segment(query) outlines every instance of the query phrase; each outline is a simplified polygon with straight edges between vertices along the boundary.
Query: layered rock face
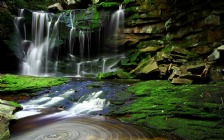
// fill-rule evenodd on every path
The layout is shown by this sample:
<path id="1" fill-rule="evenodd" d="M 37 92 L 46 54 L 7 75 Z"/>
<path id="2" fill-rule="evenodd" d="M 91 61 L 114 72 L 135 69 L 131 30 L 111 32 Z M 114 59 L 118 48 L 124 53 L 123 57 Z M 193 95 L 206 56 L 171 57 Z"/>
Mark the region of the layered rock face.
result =
<path id="1" fill-rule="evenodd" d="M 171 83 L 183 84 L 195 82 L 203 82 L 209 80 L 209 79 L 215 82 L 222 81 L 223 64 L 221 63 L 223 52 L 222 47 L 224 36 L 224 9 L 223 11 L 224 2 L 220 0 L 214 1 L 208 0 L 204 1 L 200 0 L 188 0 L 184 1 L 178 0 L 131 0 L 126 2 L 125 7 L 126 14 L 125 21 L 124 40 L 122 45 L 126 46 L 130 50 L 128 54 L 128 59 L 124 60 L 122 63 L 123 68 L 130 72 L 139 78 L 155 79 L 162 78 L 167 78 L 173 82 Z"/>

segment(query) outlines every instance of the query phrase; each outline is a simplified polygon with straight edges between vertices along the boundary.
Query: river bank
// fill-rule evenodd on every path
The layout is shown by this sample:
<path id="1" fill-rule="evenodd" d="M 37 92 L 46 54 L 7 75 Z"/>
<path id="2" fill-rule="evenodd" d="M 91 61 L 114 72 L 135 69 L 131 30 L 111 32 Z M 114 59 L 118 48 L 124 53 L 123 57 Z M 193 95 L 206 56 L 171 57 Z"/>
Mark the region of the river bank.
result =
<path id="1" fill-rule="evenodd" d="M 61 94 L 72 95 L 68 97 L 69 102 L 74 103 L 78 101 L 83 95 L 87 95 L 93 92 L 97 92 L 102 91 L 103 93 L 100 97 L 110 103 L 107 107 L 100 111 L 93 113 L 95 115 L 107 116 L 121 120 L 124 123 L 128 123 L 155 130 L 170 136 L 177 136 L 181 139 L 189 139 L 193 140 L 206 139 L 223 139 L 224 137 L 223 133 L 224 129 L 223 119 L 224 117 L 224 105 L 223 101 L 224 97 L 223 92 L 224 82 L 213 84 L 177 85 L 174 85 L 165 80 L 137 81 L 113 80 L 103 81 L 87 79 L 69 81 L 68 79 L 62 80 L 59 78 L 61 81 L 58 86 L 51 85 L 51 88 L 46 88 L 46 84 L 44 84 L 44 90 L 40 92 L 33 92 L 30 97 L 37 97 L 41 95 L 47 95 L 51 97 L 55 94 L 61 97 Z M 65 106 L 64 101 L 60 103 L 54 104 L 53 108 L 62 108 L 66 110 L 70 105 Z M 6 96 L 6 92 L 2 92 L 5 94 L 0 96 L 2 98 L 9 99 L 14 96 Z M 36 82 L 41 79 L 32 77 Z M 13 95 L 16 93 L 20 96 L 19 92 L 12 91 Z M 15 98 L 18 101 L 25 98 Z M 50 80 L 50 83 L 57 83 Z M 22 91 L 20 95 L 25 95 Z M 24 83 L 21 85 L 28 85 Z M 47 77 L 42 79 L 48 79 Z M 67 99 L 65 103 L 68 103 Z"/>

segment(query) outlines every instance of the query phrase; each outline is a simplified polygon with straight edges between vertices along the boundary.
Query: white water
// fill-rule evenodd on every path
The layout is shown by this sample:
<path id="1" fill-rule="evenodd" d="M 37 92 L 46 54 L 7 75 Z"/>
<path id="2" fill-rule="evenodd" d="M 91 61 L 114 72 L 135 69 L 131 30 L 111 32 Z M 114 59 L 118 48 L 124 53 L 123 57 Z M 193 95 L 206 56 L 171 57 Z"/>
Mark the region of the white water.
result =
<path id="1" fill-rule="evenodd" d="M 114 71 L 110 67 L 119 62 L 123 55 L 118 54 L 114 54 L 110 53 L 106 55 L 100 52 L 101 43 L 104 38 L 105 37 L 101 37 L 101 27 L 94 32 L 87 28 L 87 29 L 76 28 L 80 18 L 80 13 L 85 12 L 85 10 L 81 10 L 77 11 L 77 18 L 76 15 L 76 11 L 74 10 L 69 13 L 70 31 L 69 31 L 67 51 L 67 60 L 60 56 L 60 46 L 56 46 L 58 41 L 60 41 L 60 34 L 59 29 L 62 26 L 59 26 L 60 22 L 64 20 L 65 13 L 63 13 L 58 16 L 40 11 L 38 12 L 34 12 L 26 10 L 21 9 L 19 12 L 18 17 L 15 18 L 15 25 L 17 33 L 17 47 L 15 50 L 16 54 L 21 60 L 21 74 L 26 75 L 44 76 L 55 75 L 72 76 L 76 77 L 95 76 L 100 72 L 105 72 Z M 123 20 L 124 11 L 120 6 L 120 9 L 112 15 L 111 24 L 116 25 L 111 28 L 114 32 L 121 31 Z M 24 16 L 28 12 L 32 13 L 32 23 L 31 30 L 26 30 L 26 20 Z M 91 50 L 98 51 L 99 54 L 93 57 L 91 55 Z M 83 26 L 89 26 L 84 21 Z M 94 36 L 95 38 L 91 35 L 98 35 L 98 37 Z M 67 65 L 67 70 L 65 70 L 65 65 Z M 27 31 L 31 31 L 31 33 L 27 33 Z M 91 43 L 95 40 L 94 44 Z M 79 53 L 78 55 L 73 52 Z M 77 41 L 74 39 L 77 38 Z"/>
<path id="2" fill-rule="evenodd" d="M 61 116 L 65 117 L 67 116 L 71 116 L 88 115 L 88 114 L 93 112 L 100 111 L 105 107 L 109 105 L 109 102 L 104 99 L 99 98 L 99 96 L 104 92 L 102 91 L 97 91 L 99 92 L 94 92 L 88 95 L 82 96 L 79 100 L 78 102 L 73 103 L 70 107 L 65 110 L 61 112 L 55 113 L 50 115 L 51 117 L 55 115 L 57 116 Z M 59 104 L 59 103 L 68 102 L 69 97 L 73 94 L 75 94 L 75 91 L 71 89 L 64 92 L 64 93 L 54 97 L 51 97 L 51 95 L 44 95 L 36 99 L 33 99 L 29 101 L 22 104 L 21 105 L 23 106 L 23 110 L 18 112 L 15 114 L 17 118 L 22 118 L 38 114 L 43 113 L 43 110 L 48 108 L 53 108 Z M 57 94 L 57 91 L 54 93 Z"/>
<path id="3" fill-rule="evenodd" d="M 118 10 L 112 14 L 110 25 L 111 27 L 110 26 L 111 30 L 111 33 L 114 34 L 114 33 L 116 34 L 120 33 L 118 34 L 122 34 L 123 33 L 124 25 L 124 10 L 122 5 L 120 5 Z"/>
<path id="4" fill-rule="evenodd" d="M 51 41 L 52 45 L 54 44 L 55 40 L 54 40 L 56 36 L 52 37 L 52 35 L 50 38 L 50 29 L 52 21 L 52 20 L 48 13 L 38 12 L 33 12 L 32 15 L 32 37 L 30 41 L 29 40 L 30 43 L 27 50 L 24 50 L 24 54 L 25 56 L 22 63 L 22 69 L 21 73 L 24 75 L 39 75 L 45 73 L 43 72 L 47 73 L 48 69 L 48 62 L 49 46 L 50 46 L 49 42 Z M 57 31 L 57 22 L 55 22 L 53 32 Z M 43 68 L 43 70 L 40 69 Z"/>

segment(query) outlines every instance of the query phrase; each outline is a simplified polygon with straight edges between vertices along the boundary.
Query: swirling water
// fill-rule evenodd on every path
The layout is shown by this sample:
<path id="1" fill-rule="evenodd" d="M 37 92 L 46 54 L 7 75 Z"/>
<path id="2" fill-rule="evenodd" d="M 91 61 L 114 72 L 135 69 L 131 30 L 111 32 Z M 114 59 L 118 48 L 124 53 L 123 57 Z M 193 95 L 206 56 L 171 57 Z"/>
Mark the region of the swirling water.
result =
<path id="1" fill-rule="evenodd" d="M 16 114 L 19 119 L 11 128 L 11 140 L 132 140 L 161 139 L 161 140 L 165 138 L 157 138 L 157 133 L 150 131 L 146 131 L 143 129 L 135 126 L 122 123 L 120 121 L 110 118 L 102 116 L 107 109 L 110 105 L 109 98 L 113 98 L 112 96 L 118 92 L 124 91 L 128 85 L 127 84 L 111 83 L 92 81 L 76 81 L 61 86 L 57 86 L 50 89 L 50 90 L 39 92 L 39 96 L 31 100 L 21 103 L 24 109 Z"/>

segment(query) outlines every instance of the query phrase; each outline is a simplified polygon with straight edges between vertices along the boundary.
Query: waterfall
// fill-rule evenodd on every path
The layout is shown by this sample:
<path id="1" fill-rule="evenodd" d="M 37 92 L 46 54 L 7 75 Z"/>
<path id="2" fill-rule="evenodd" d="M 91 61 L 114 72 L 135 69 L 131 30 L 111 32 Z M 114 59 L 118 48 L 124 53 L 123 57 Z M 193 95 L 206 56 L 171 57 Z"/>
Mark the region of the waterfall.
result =
<path id="1" fill-rule="evenodd" d="M 111 26 L 110 29 L 111 27 L 111 32 L 112 34 L 117 33 L 123 33 L 124 25 L 124 12 L 123 5 L 120 5 L 118 10 L 112 14 L 110 26 Z"/>
<path id="2" fill-rule="evenodd" d="M 85 9 L 79 10 L 79 9 L 70 11 L 69 13 L 63 12 L 57 15 L 40 11 L 32 11 L 21 9 L 18 13 L 18 17 L 15 18 L 15 27 L 17 34 L 17 42 L 16 55 L 21 59 L 21 74 L 26 75 L 44 76 L 55 75 L 83 77 L 87 76 L 92 77 L 96 76 L 100 72 L 107 72 L 112 70 L 108 68 L 121 60 L 120 54 L 108 52 L 101 52 L 105 50 L 108 51 L 105 47 L 105 39 L 110 35 L 101 35 L 104 30 L 106 22 L 108 16 L 99 16 L 101 21 L 96 24 L 96 19 L 90 19 L 94 16 Z M 113 33 L 121 31 L 122 27 L 124 11 L 120 5 L 120 9 L 111 16 L 111 24 L 116 23 L 111 29 Z M 27 22 L 25 17 L 27 17 L 31 15 L 33 19 Z M 63 41 L 61 35 L 68 35 L 67 38 L 64 36 Z M 26 22 L 32 24 L 26 27 Z M 101 25 L 97 28 L 94 28 L 97 24 Z M 58 46 L 63 43 L 64 43 L 64 46 Z M 27 27 L 31 27 L 30 31 Z M 107 60 L 107 65 L 104 64 Z M 27 16 L 28 13 L 32 13 Z M 67 33 L 62 33 L 66 31 Z"/>
<path id="3" fill-rule="evenodd" d="M 79 36 L 80 50 L 80 55 L 82 61 L 84 56 L 85 40 L 85 33 L 84 32 L 80 30 L 79 32 Z"/>
<path id="4" fill-rule="evenodd" d="M 71 27 L 69 37 L 69 55 L 72 56 L 73 56 L 73 50 L 75 41 L 75 37 L 73 36 L 75 36 L 76 28 L 74 26 L 75 14 L 72 13 L 76 11 L 70 11 L 70 21 Z"/>

